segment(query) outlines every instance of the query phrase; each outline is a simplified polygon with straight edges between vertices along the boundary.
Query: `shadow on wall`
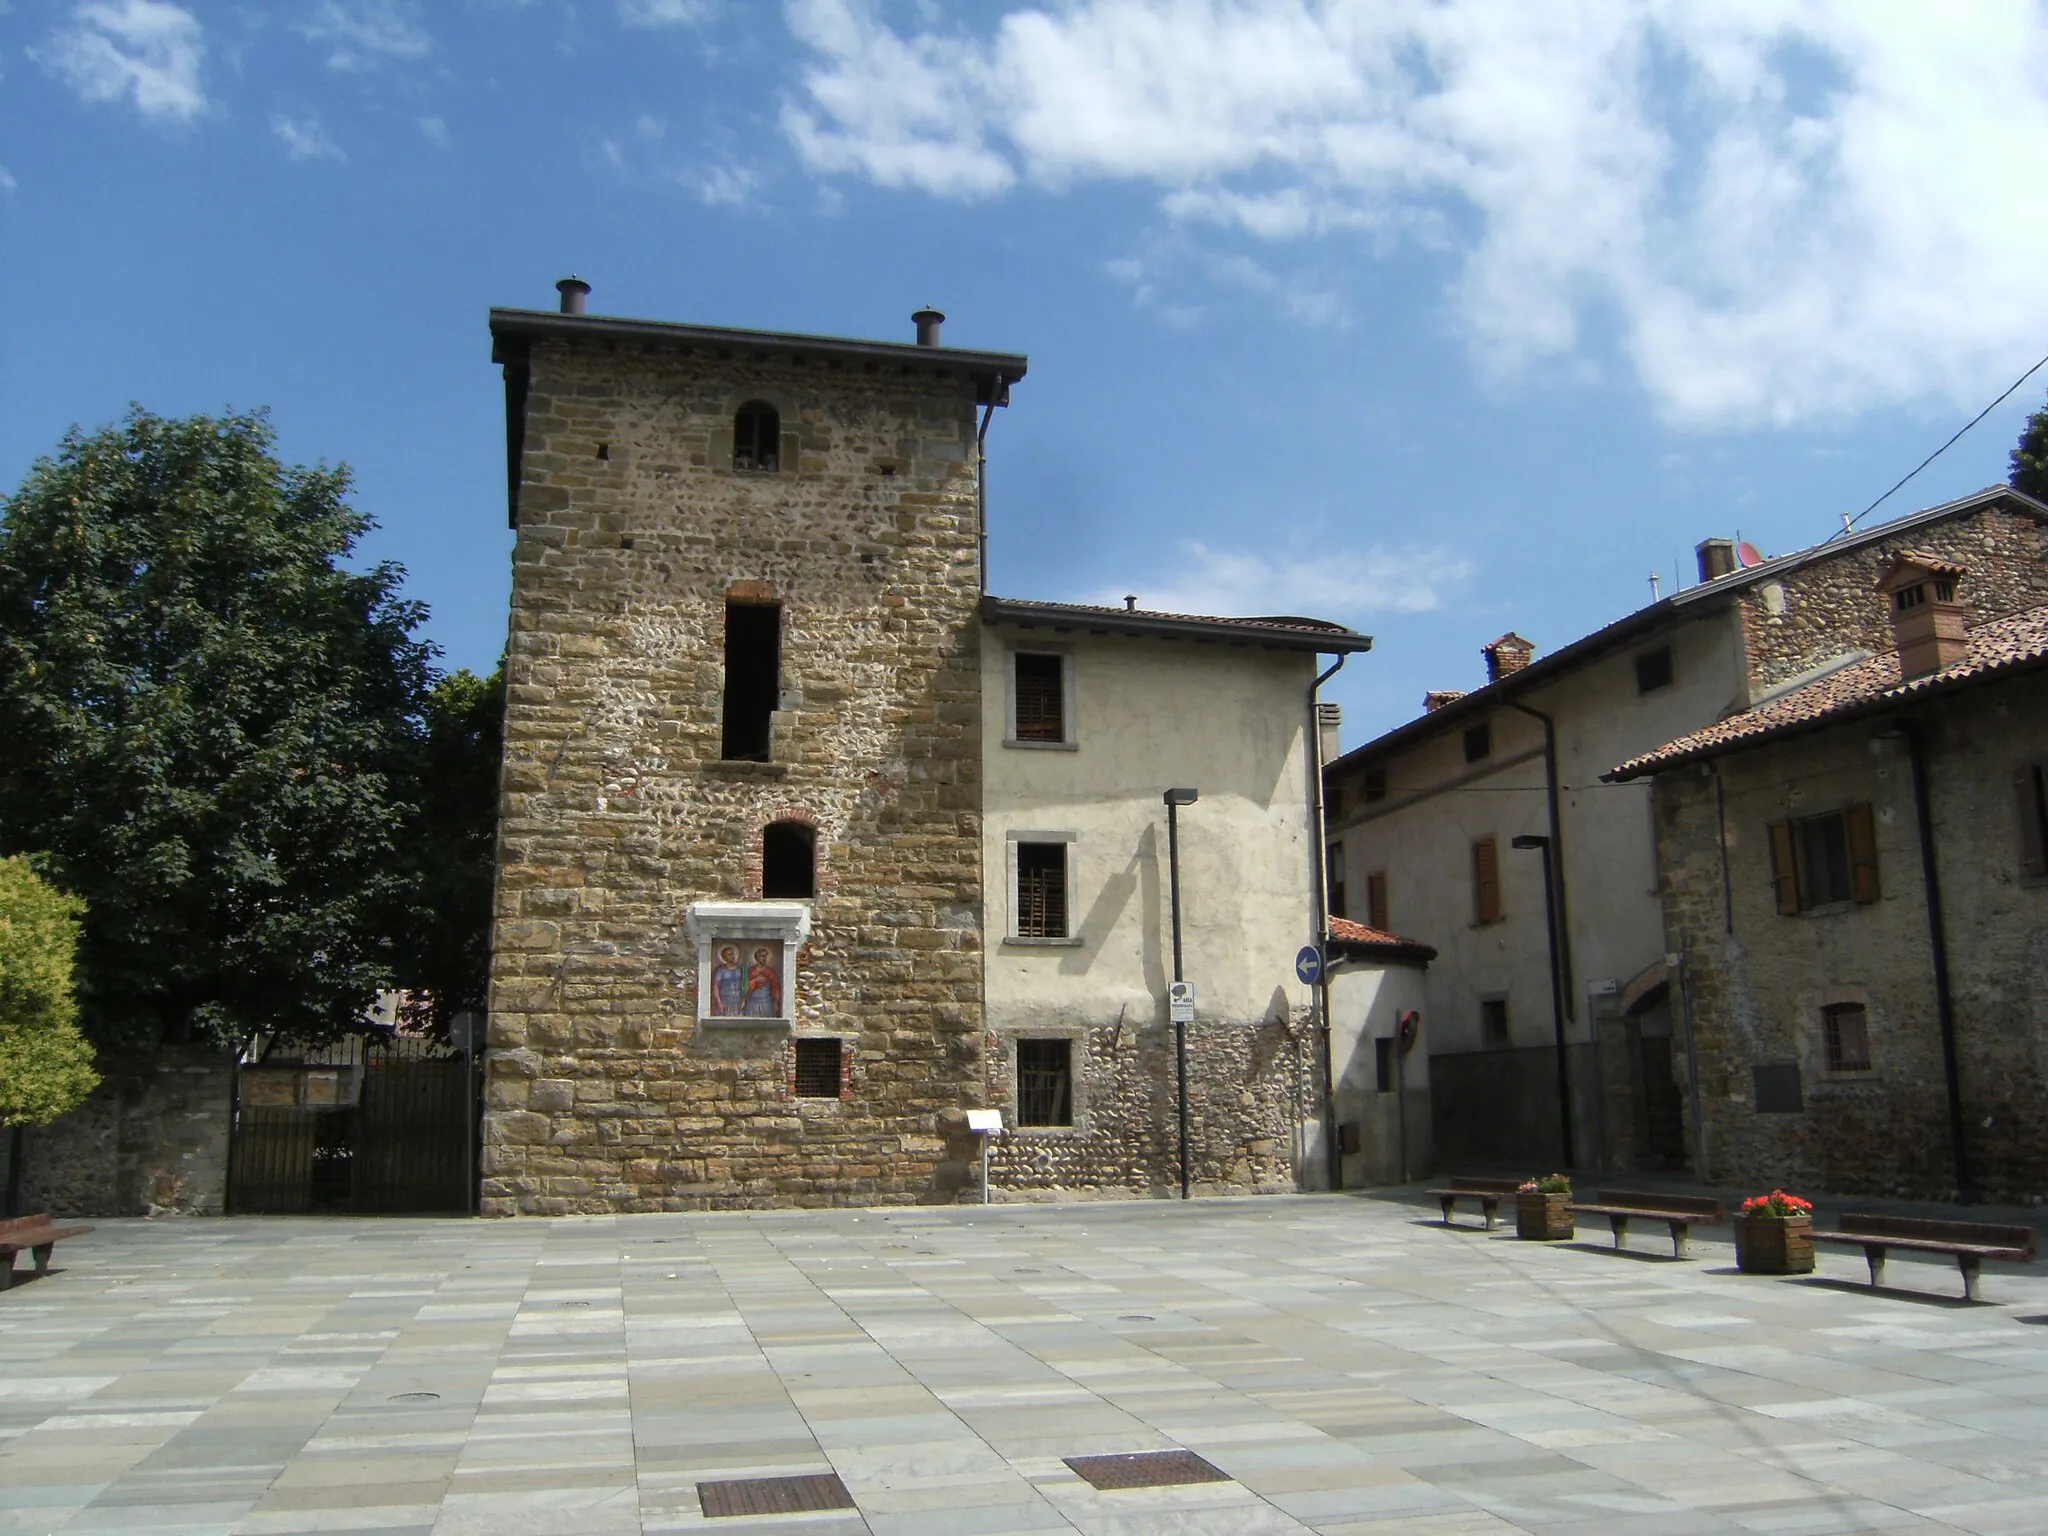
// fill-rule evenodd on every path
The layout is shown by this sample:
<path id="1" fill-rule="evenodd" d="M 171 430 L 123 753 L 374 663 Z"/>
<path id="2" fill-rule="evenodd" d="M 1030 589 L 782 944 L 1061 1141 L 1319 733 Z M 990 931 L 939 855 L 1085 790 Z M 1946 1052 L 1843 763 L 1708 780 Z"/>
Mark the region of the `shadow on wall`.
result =
<path id="1" fill-rule="evenodd" d="M 1549 1171 L 1562 1165 L 1555 1049 L 1548 1047 L 1467 1052 L 1432 1056 L 1429 1065 L 1432 1087 L 1431 1115 L 1439 1163 L 1447 1169 L 1506 1167 L 1527 1171 Z M 1596 1064 L 1591 1046 L 1577 1043 L 1566 1049 L 1578 1146 L 1589 1147 Z"/>

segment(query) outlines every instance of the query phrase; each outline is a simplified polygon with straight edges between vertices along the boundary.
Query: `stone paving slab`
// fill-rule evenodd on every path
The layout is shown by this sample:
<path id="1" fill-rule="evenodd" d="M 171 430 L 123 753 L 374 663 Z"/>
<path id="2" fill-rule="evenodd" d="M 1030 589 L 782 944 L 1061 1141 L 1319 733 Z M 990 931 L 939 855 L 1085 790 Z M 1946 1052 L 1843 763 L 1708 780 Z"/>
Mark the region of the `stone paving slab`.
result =
<path id="1" fill-rule="evenodd" d="M 1569 1531 L 1590 1536 L 2048 1531 L 2048 1272 L 1987 1266 L 1979 1306 L 1958 1303 L 1953 1265 L 1894 1258 L 1891 1291 L 1862 1287 L 1860 1254 L 1824 1254 L 1812 1279 L 1740 1276 L 1724 1228 L 1697 1233 L 1690 1262 L 1441 1226 L 1409 1195 L 653 1216 L 491 1222 L 272 1218 L 105 1223 L 59 1252 L 59 1272 L 0 1295 L 0 1536 L 88 1532 L 239 1536 L 650 1536 L 732 1530 L 738 1536 L 992 1536 L 1039 1532 L 1464 1536 Z M 841 1476 L 857 1510 L 706 1519 L 698 1481 L 828 1472 Z M 1095 1490 L 1065 1466 L 1065 1456 L 1192 1449 L 1231 1481 L 1143 1490 Z"/>

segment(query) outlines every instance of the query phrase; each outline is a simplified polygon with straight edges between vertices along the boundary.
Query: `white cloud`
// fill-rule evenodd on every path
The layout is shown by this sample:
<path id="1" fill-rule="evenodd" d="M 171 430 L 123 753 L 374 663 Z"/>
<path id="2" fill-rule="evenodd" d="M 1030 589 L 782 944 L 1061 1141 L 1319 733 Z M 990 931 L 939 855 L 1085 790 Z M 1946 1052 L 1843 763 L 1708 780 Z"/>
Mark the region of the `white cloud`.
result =
<path id="1" fill-rule="evenodd" d="M 701 25 L 717 9 L 715 0 L 619 0 L 617 10 L 621 24 L 629 27 L 650 28 Z"/>
<path id="2" fill-rule="evenodd" d="M 435 114 L 421 117 L 418 121 L 419 128 L 425 138 L 438 147 L 447 148 L 452 144 L 452 137 L 444 120 Z"/>
<path id="3" fill-rule="evenodd" d="M 2048 183 L 2048 6 L 1881 7 L 1854 0 L 1739 0 L 1707 6 L 1660 0 L 1092 0 L 1010 11 L 983 37 L 934 21 L 892 30 L 864 0 L 791 0 L 789 26 L 811 54 L 782 122 L 810 169 L 961 199 L 1092 182 L 1137 183 L 1180 229 L 1265 243 L 1352 242 L 1374 257 L 1409 241 L 1446 253 L 1454 267 L 1446 298 L 1479 366 L 1500 380 L 1582 351 L 1590 317 L 1615 324 L 1618 348 L 1665 415 L 1693 423 L 1790 423 L 1930 395 L 1975 402 L 2048 332 L 2048 294 L 2034 254 L 2048 235 L 2048 203 L 2025 192 Z"/>
<path id="4" fill-rule="evenodd" d="M 0 193 L 11 193 L 18 189 L 18 182 L 5 166 L 0 166 Z"/>
<path id="5" fill-rule="evenodd" d="M 395 0 L 322 0 L 299 30 L 309 40 L 329 47 L 328 67 L 343 72 L 361 71 L 390 63 L 409 63 L 423 58 L 433 48 L 432 38 L 412 15 L 412 7 L 399 5 Z"/>
<path id="6" fill-rule="evenodd" d="M 750 167 L 738 165 L 712 165 L 684 175 L 681 180 L 696 192 L 706 207 L 750 207 L 757 202 L 761 181 L 759 173 Z"/>
<path id="7" fill-rule="evenodd" d="M 1446 592 L 1471 578 L 1472 563 L 1441 550 L 1390 551 L 1380 547 L 1337 553 L 1324 551 L 1301 560 L 1277 559 L 1265 554 L 1215 548 L 1189 540 L 1178 546 L 1178 560 L 1164 573 L 1123 586 L 1100 588 L 1080 600 L 1119 607 L 1126 593 L 1136 592 L 1140 608 L 1168 612 L 1236 617 L 1293 614 L 1352 622 L 1380 612 L 1414 613 L 1435 610 Z"/>
<path id="8" fill-rule="evenodd" d="M 271 130 L 283 145 L 289 158 L 296 161 L 325 158 L 346 164 L 347 156 L 327 133 L 317 117 L 312 115 L 296 118 L 281 114 L 273 114 L 270 119 Z"/>
<path id="9" fill-rule="evenodd" d="M 128 97 L 145 117 L 166 121 L 189 121 L 205 110 L 207 103 L 201 79 L 204 50 L 203 28 L 191 13 L 164 0 L 121 0 L 117 3 L 82 3 L 73 9 L 69 23 L 56 30 L 32 56 L 87 101 L 118 101 Z"/>

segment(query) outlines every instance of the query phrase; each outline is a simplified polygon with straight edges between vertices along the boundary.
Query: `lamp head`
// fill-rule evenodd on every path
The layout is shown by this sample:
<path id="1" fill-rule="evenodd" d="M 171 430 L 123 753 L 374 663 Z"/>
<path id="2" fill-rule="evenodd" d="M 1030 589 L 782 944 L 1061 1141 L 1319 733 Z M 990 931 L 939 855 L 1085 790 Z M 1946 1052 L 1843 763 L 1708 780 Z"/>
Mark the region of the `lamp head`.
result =
<path id="1" fill-rule="evenodd" d="M 1164 803 L 1169 806 L 1184 806 L 1196 803 L 1199 797 L 1198 789 L 1191 787 L 1176 787 L 1165 790 Z"/>
<path id="2" fill-rule="evenodd" d="M 1547 836 L 1528 834 L 1511 837 L 1511 847 L 1518 850 L 1538 850 L 1548 848 L 1550 840 Z"/>

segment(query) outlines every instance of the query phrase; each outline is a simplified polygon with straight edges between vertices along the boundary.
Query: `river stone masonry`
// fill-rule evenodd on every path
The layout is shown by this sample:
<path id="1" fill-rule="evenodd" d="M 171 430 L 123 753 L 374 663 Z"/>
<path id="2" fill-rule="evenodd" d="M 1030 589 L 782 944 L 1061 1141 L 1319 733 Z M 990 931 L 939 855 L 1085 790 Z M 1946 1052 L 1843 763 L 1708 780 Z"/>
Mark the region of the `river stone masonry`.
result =
<path id="1" fill-rule="evenodd" d="M 482 1211 L 499 1215 L 952 1200 L 967 1185 L 975 1148 L 956 1111 L 982 1100 L 977 408 L 1023 372 L 1023 358 L 854 343 L 792 347 L 792 339 L 494 310 L 498 358 L 506 364 L 517 527 L 507 669 L 508 699 L 482 1171 Z M 692 904 L 761 898 L 761 828 L 782 818 L 817 828 L 818 893 L 794 972 L 793 1033 L 843 1041 L 845 1091 L 838 1100 L 794 1097 L 791 1024 L 698 1023 L 696 953 L 684 929 Z M 720 760 L 727 600 L 782 604 L 780 692 L 768 762 Z M 733 468 L 734 413 L 753 400 L 780 412 L 781 464 L 772 471 Z"/>

